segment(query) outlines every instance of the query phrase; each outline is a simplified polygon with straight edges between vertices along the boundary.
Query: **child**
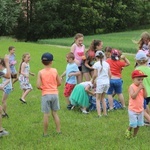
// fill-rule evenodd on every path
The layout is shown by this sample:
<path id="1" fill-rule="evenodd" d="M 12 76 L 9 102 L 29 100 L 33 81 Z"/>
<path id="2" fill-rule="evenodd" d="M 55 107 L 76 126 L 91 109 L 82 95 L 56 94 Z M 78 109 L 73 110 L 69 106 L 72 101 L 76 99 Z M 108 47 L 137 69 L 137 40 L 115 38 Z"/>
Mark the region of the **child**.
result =
<path id="1" fill-rule="evenodd" d="M 143 120 L 144 116 L 143 117 L 144 111 L 143 105 L 144 101 L 144 98 L 147 97 L 147 93 L 145 88 L 143 84 L 143 81 L 144 77 L 148 77 L 142 71 L 138 70 L 134 70 L 132 73 L 132 75 L 133 83 L 130 85 L 129 90 L 129 104 L 128 109 L 129 119 L 129 123 L 130 121 L 128 129 L 126 131 L 125 135 L 128 139 L 132 137 L 132 132 L 131 134 L 132 128 L 134 128 L 133 137 L 135 137 L 136 136 L 140 126 L 143 126 L 144 124 Z"/>
<path id="2" fill-rule="evenodd" d="M 144 32 L 141 34 L 141 38 L 138 43 L 139 45 L 139 49 L 144 51 L 148 57 L 147 65 L 150 67 L 150 34 L 148 32 Z"/>
<path id="3" fill-rule="evenodd" d="M 101 51 L 97 51 L 96 53 L 96 57 L 98 57 L 99 61 L 98 61 L 93 65 L 94 71 L 94 73 L 92 81 L 93 83 L 95 79 L 96 79 L 96 107 L 98 115 L 98 117 L 101 117 L 101 111 L 100 102 L 102 102 L 103 112 L 104 116 L 107 116 L 106 105 L 105 98 L 105 94 L 107 93 L 109 86 L 110 82 L 110 78 L 111 74 L 110 71 L 110 67 L 108 63 L 104 61 L 104 53 Z M 96 78 L 97 77 L 97 80 Z"/>
<path id="4" fill-rule="evenodd" d="M 92 85 L 91 81 L 87 81 L 85 82 L 81 82 L 81 83 L 76 85 L 71 94 L 69 99 L 70 99 L 72 105 L 75 106 L 79 106 L 83 107 L 81 109 L 82 113 L 87 114 L 89 113 L 85 110 L 89 107 L 89 96 L 88 94 L 94 95 L 95 93 L 96 92 L 92 92 L 91 89 L 93 87 L 93 83 Z"/>
<path id="5" fill-rule="evenodd" d="M 18 80 L 17 73 L 15 66 L 17 62 L 15 59 L 15 47 L 11 46 L 8 48 L 9 52 L 9 62 L 11 73 L 12 82 L 13 84 Z"/>
<path id="6" fill-rule="evenodd" d="M 69 98 L 70 95 L 73 89 L 77 83 L 76 76 L 79 76 L 80 74 L 80 72 L 77 65 L 74 61 L 75 58 L 73 53 L 71 52 L 67 54 L 66 58 L 68 63 L 66 69 L 66 70 L 61 76 L 62 80 L 64 76 L 66 76 L 66 80 L 64 92 L 64 97 L 65 95 L 67 105 L 67 109 L 70 110 L 72 106 L 70 103 Z"/>
<path id="7" fill-rule="evenodd" d="M 142 71 L 144 74 L 149 75 L 150 75 L 150 69 L 147 65 L 148 57 L 147 57 L 145 52 L 143 51 L 139 51 L 136 55 L 135 60 L 136 58 L 136 63 L 138 64 L 136 68 L 135 69 Z M 150 100 L 150 76 L 146 77 L 148 78 L 144 78 L 143 83 L 144 87 L 145 86 L 147 93 L 147 97 L 145 98 L 146 104 L 146 112 L 143 113 L 145 114 L 147 115 L 145 116 L 150 115 L 150 112 L 148 104 L 149 104 Z M 147 113 L 149 114 L 146 114 Z"/>
<path id="8" fill-rule="evenodd" d="M 81 62 L 82 64 L 82 58 L 84 55 L 85 47 L 83 43 L 84 36 L 82 35 L 84 34 L 78 33 L 77 33 L 74 38 L 75 39 L 74 42 L 71 47 L 71 52 L 74 54 L 75 60 L 74 60 L 77 65 L 78 65 L 79 71 L 82 71 Z M 82 74 L 79 74 L 81 75 L 77 77 L 78 83 L 82 82 Z"/>
<path id="9" fill-rule="evenodd" d="M 37 88 L 41 90 L 42 92 L 42 96 L 41 105 L 42 111 L 44 114 L 44 118 L 43 116 L 44 124 L 43 122 L 44 127 L 44 131 L 43 135 L 44 137 L 48 136 L 47 132 L 48 128 L 49 116 L 49 112 L 51 111 L 53 117 L 56 125 L 56 129 L 57 133 L 61 134 L 60 127 L 60 122 L 59 117 L 56 111 L 60 109 L 59 103 L 58 90 L 58 86 L 62 85 L 61 84 L 61 81 L 59 77 L 56 69 L 55 68 L 51 68 L 53 59 L 53 55 L 50 53 L 44 53 L 41 58 L 42 62 L 44 66 L 44 69 L 40 70 L 38 74 L 37 83 Z"/>
<path id="10" fill-rule="evenodd" d="M 6 112 L 7 106 L 7 102 L 6 101 L 8 97 L 8 96 L 10 93 L 12 89 L 12 85 L 10 77 L 9 80 L 7 77 L 6 79 L 4 75 L 3 77 L 2 78 L 2 84 L 0 84 L 0 90 L 4 91 L 3 92 L 2 102 L 3 112 L 5 112 L 1 115 L 4 117 L 8 117 L 8 114 Z M 0 58 L 0 71 L 4 73 L 5 74 L 3 75 L 7 74 L 7 70 L 4 59 Z"/>
<path id="11" fill-rule="evenodd" d="M 109 63 L 110 67 L 111 74 L 110 85 L 110 86 L 107 93 L 108 97 L 109 104 L 110 108 L 110 111 L 113 110 L 113 93 L 116 93 L 118 95 L 118 99 L 119 99 L 123 107 L 124 108 L 125 108 L 125 104 L 124 99 L 122 92 L 122 77 L 121 73 L 122 71 L 122 67 L 125 67 L 130 65 L 130 64 L 129 60 L 123 55 L 122 57 L 120 52 L 121 51 L 119 51 L 115 49 L 114 48 L 111 52 L 111 58 L 107 59 L 107 63 Z M 121 58 L 123 60 L 120 60 L 120 56 Z"/>
<path id="12" fill-rule="evenodd" d="M 104 49 L 105 55 L 105 59 L 108 60 L 106 59 L 111 58 L 111 54 L 112 48 L 110 47 L 105 47 L 105 51 Z"/>
<path id="13" fill-rule="evenodd" d="M 2 115 L 3 109 L 2 111 L 2 106 L 0 106 L 0 137 L 5 136 L 9 134 L 9 132 L 5 130 L 2 126 Z M 4 59 L 7 71 L 5 75 L 3 76 L 6 78 L 10 79 L 11 77 L 11 75 L 9 65 L 9 59 L 8 55 L 5 55 Z"/>
<path id="14" fill-rule="evenodd" d="M 95 54 L 97 50 L 101 50 L 103 45 L 103 42 L 99 40 L 93 40 L 88 51 L 86 51 L 85 56 L 85 58 L 82 63 L 82 72 L 84 77 L 86 81 L 90 81 L 90 80 L 92 76 L 94 71 L 92 67 L 95 61 Z"/>
<path id="15" fill-rule="evenodd" d="M 31 84 L 29 82 L 29 75 L 35 76 L 34 75 L 34 73 L 31 73 L 30 70 L 29 62 L 30 60 L 30 54 L 28 53 L 26 53 L 22 55 L 22 61 L 20 65 L 19 72 L 20 75 L 19 76 L 20 86 L 23 91 L 21 98 L 19 99 L 22 103 L 26 103 L 26 100 L 25 99 L 29 92 L 33 89 Z"/>

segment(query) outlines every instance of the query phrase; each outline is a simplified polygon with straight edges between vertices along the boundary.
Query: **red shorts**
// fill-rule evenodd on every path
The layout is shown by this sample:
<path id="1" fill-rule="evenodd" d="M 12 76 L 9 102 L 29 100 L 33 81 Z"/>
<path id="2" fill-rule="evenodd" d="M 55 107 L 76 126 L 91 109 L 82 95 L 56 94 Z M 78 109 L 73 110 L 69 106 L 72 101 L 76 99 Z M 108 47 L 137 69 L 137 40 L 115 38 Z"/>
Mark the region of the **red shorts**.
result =
<path id="1" fill-rule="evenodd" d="M 65 97 L 69 97 L 71 93 L 75 86 L 75 84 L 71 84 L 67 83 L 65 84 L 64 95 Z"/>

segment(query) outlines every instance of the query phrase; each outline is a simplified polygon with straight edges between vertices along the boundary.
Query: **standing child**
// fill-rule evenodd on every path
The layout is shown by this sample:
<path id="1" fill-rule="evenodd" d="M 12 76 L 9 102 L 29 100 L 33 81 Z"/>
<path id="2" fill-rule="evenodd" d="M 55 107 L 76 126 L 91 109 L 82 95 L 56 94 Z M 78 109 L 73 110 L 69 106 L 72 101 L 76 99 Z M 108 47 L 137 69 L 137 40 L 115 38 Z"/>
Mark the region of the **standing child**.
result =
<path id="1" fill-rule="evenodd" d="M 74 42 L 71 47 L 71 52 L 74 54 L 75 60 L 74 60 L 77 65 L 78 65 L 79 71 L 82 71 L 81 62 L 82 64 L 82 58 L 84 55 L 85 49 L 85 45 L 83 43 L 84 38 L 83 34 L 79 33 L 77 33 L 74 38 Z M 78 83 L 82 82 L 82 74 L 80 74 L 77 78 Z"/>
<path id="2" fill-rule="evenodd" d="M 108 60 L 106 59 L 111 58 L 111 54 L 112 48 L 110 47 L 105 47 L 105 51 L 104 49 L 105 55 L 105 59 Z"/>
<path id="3" fill-rule="evenodd" d="M 82 62 L 82 72 L 84 77 L 86 81 L 90 81 L 92 76 L 94 72 L 94 71 L 92 67 L 95 61 L 95 54 L 97 50 L 101 50 L 103 45 L 103 42 L 99 40 L 93 40 L 91 44 L 89 49 L 87 50 L 85 54 L 85 58 Z"/>
<path id="4" fill-rule="evenodd" d="M 9 62 L 11 74 L 12 82 L 13 84 L 18 80 L 17 73 L 15 66 L 17 62 L 15 59 L 15 47 L 11 46 L 8 48 L 9 54 Z"/>
<path id="5" fill-rule="evenodd" d="M 20 65 L 19 72 L 20 75 L 19 76 L 20 86 L 23 91 L 21 98 L 19 99 L 22 103 L 26 103 L 26 100 L 25 99 L 29 92 L 33 89 L 31 84 L 29 82 L 29 75 L 35 76 L 33 75 L 35 74 L 30 72 L 30 67 L 29 63 L 30 59 L 30 54 L 28 53 L 26 53 L 22 55 L 22 61 Z"/>
<path id="6" fill-rule="evenodd" d="M 145 75 L 149 75 L 148 76 L 147 78 L 144 78 L 143 83 L 144 87 L 145 86 L 147 93 L 147 97 L 145 98 L 146 108 L 144 112 L 144 115 L 147 120 L 147 116 L 149 115 L 150 117 L 149 101 L 150 103 L 150 75 L 149 77 L 150 73 L 150 69 L 147 65 L 148 57 L 147 57 L 145 52 L 143 51 L 139 51 L 136 55 L 135 60 L 136 58 L 137 67 L 135 69 L 142 71 Z"/>
<path id="7" fill-rule="evenodd" d="M 68 63 L 66 69 L 66 70 L 61 76 L 62 79 L 65 75 L 66 76 L 66 80 L 64 92 L 64 96 L 66 97 L 67 109 L 70 110 L 72 106 L 70 103 L 69 98 L 70 95 L 73 89 L 77 83 L 76 76 L 79 76 L 80 74 L 80 72 L 77 65 L 74 60 L 75 58 L 74 59 L 74 54 L 71 52 L 67 54 L 66 58 Z"/>
<path id="8" fill-rule="evenodd" d="M 101 111 L 100 102 L 102 102 L 103 113 L 105 117 L 106 115 L 107 117 L 107 112 L 105 99 L 105 95 L 107 92 L 109 88 L 110 80 L 111 73 L 110 72 L 110 67 L 108 63 L 104 61 L 104 53 L 101 51 L 97 51 L 96 53 L 96 57 L 100 60 L 98 61 L 93 65 L 94 71 L 93 79 L 92 83 L 96 79 L 96 107 L 98 115 L 98 117 L 101 117 Z M 97 77 L 97 79 L 95 78 Z"/>
<path id="9" fill-rule="evenodd" d="M 130 63 L 128 59 L 123 55 L 121 57 L 121 54 L 119 50 L 113 49 L 111 52 L 111 58 L 110 58 L 106 60 L 109 64 L 110 65 L 111 77 L 110 82 L 110 86 L 107 93 L 108 97 L 109 104 L 110 108 L 110 110 L 113 110 L 113 95 L 115 92 L 118 96 L 118 100 L 119 99 L 123 107 L 125 107 L 124 97 L 122 93 L 122 83 L 123 85 L 122 76 L 122 67 L 125 67 L 130 65 Z M 122 60 L 119 59 L 121 58 Z"/>
<path id="10" fill-rule="evenodd" d="M 128 139 L 132 137 L 132 132 L 131 134 L 132 128 L 134 128 L 133 137 L 135 137 L 136 136 L 140 126 L 143 126 L 144 124 L 143 119 L 144 121 L 144 108 L 143 106 L 144 102 L 144 98 L 147 97 L 147 93 L 145 88 L 143 84 L 143 81 L 144 77 L 148 77 L 142 71 L 138 70 L 134 70 L 132 73 L 132 75 L 133 83 L 130 85 L 129 90 L 129 104 L 128 108 L 129 120 L 129 126 L 127 130 L 126 131 L 125 135 Z"/>
<path id="11" fill-rule="evenodd" d="M 89 95 L 87 94 L 96 95 L 94 94 L 96 93 L 91 90 L 93 86 L 92 82 L 91 81 L 87 81 L 85 82 L 81 82 L 81 83 L 76 85 L 71 94 L 69 99 L 70 99 L 72 105 L 75 106 L 79 106 L 83 107 L 81 109 L 82 113 L 87 114 L 88 114 L 87 110 L 86 110 L 89 106 Z"/>
<path id="12" fill-rule="evenodd" d="M 53 55 L 50 53 L 44 53 L 41 58 L 42 62 L 44 66 L 44 69 L 40 70 L 38 74 L 37 83 L 37 88 L 41 90 L 42 92 L 42 96 L 41 105 L 42 111 L 44 114 L 44 118 L 43 116 L 44 124 L 43 122 L 44 127 L 44 131 L 43 136 L 48 136 L 47 132 L 48 128 L 49 116 L 49 112 L 51 111 L 53 117 L 56 125 L 56 129 L 57 133 L 61 133 L 60 130 L 60 122 L 59 117 L 56 111 L 60 109 L 59 103 L 58 90 L 58 86 L 62 85 L 61 84 L 61 81 L 59 76 L 58 75 L 57 71 L 55 68 L 51 68 L 53 59 Z"/>
<path id="13" fill-rule="evenodd" d="M 0 84 L 0 90 L 4 91 L 3 92 L 2 101 L 3 112 L 2 116 L 4 117 L 8 117 L 8 114 L 6 112 L 7 106 L 7 102 L 6 101 L 8 97 L 8 96 L 10 93 L 12 89 L 12 85 L 11 80 L 10 78 L 5 78 L 5 74 L 7 74 L 7 70 L 6 65 L 4 59 L 0 58 L 0 71 L 4 73 L 4 76 L 2 78 L 2 84 Z"/>
<path id="14" fill-rule="evenodd" d="M 1 109 L 3 109 L 1 105 L 0 107 L 0 137 L 5 136 L 9 134 L 8 131 L 5 130 L 2 126 L 2 114 L 3 110 Z M 6 67 L 7 72 L 6 73 L 4 76 L 6 78 L 10 79 L 11 77 L 11 75 L 9 65 L 9 58 L 7 54 L 4 59 Z"/>

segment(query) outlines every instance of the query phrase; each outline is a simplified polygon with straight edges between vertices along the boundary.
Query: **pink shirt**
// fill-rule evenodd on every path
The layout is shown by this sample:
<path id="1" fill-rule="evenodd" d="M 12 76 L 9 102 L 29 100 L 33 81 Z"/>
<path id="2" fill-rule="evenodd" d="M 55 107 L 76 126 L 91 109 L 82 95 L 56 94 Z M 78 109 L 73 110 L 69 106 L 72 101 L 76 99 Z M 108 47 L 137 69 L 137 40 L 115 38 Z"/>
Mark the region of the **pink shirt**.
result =
<path id="1" fill-rule="evenodd" d="M 137 113 L 141 113 L 143 111 L 144 107 L 143 104 L 144 106 L 144 93 L 142 88 L 135 99 L 132 99 L 130 95 L 129 96 L 129 104 L 128 109 Z M 138 86 L 134 85 L 136 84 L 131 84 L 130 87 L 132 87 L 134 90 L 135 92 L 137 90 Z"/>
<path id="2" fill-rule="evenodd" d="M 57 83 L 57 82 L 56 78 L 58 74 L 56 69 L 54 68 L 45 68 L 47 69 L 42 69 L 40 72 L 41 80 L 42 84 L 41 87 L 42 91 L 42 95 L 51 94 L 58 94 Z"/>
<path id="3" fill-rule="evenodd" d="M 75 55 L 75 59 L 79 61 L 79 66 L 81 66 L 82 59 L 82 55 L 83 57 L 84 55 L 85 46 L 84 45 L 80 46 L 79 46 L 75 44 L 74 55 Z"/>

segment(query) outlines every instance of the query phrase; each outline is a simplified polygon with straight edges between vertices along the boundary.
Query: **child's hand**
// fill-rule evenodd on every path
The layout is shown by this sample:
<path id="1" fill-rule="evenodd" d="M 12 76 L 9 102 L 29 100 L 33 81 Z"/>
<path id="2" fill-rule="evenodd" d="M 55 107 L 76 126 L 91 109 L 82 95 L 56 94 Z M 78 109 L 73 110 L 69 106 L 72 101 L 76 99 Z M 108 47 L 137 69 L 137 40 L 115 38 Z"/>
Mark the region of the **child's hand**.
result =
<path id="1" fill-rule="evenodd" d="M 120 58 L 122 59 L 125 59 L 125 56 L 123 55 L 122 54 Z"/>
<path id="2" fill-rule="evenodd" d="M 139 86 L 140 89 L 144 89 L 145 88 L 142 82 Z"/>
<path id="3" fill-rule="evenodd" d="M 68 74 L 68 77 L 71 77 L 72 75 L 72 73 Z"/>

